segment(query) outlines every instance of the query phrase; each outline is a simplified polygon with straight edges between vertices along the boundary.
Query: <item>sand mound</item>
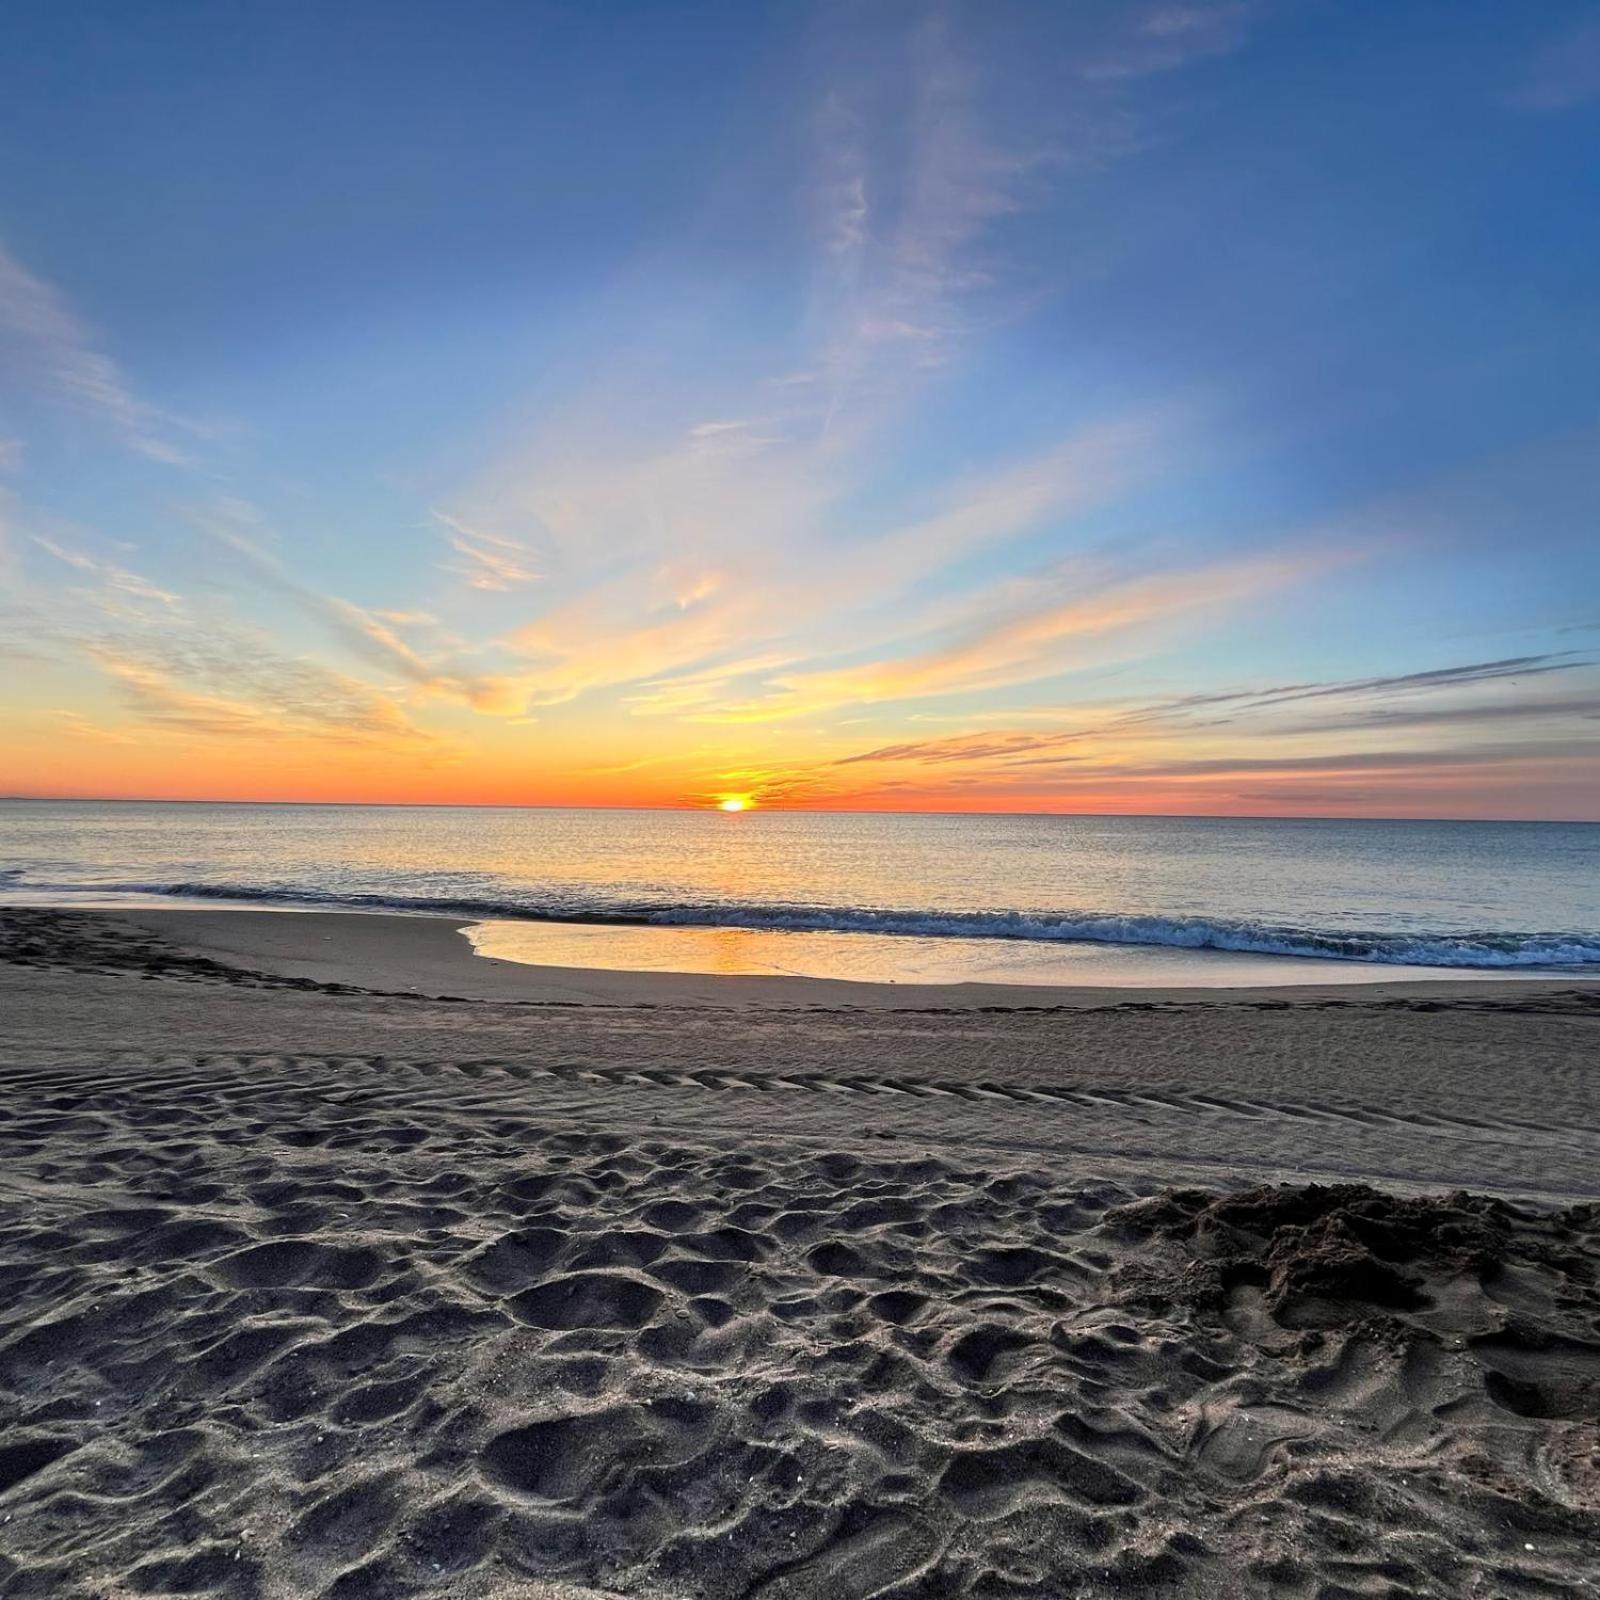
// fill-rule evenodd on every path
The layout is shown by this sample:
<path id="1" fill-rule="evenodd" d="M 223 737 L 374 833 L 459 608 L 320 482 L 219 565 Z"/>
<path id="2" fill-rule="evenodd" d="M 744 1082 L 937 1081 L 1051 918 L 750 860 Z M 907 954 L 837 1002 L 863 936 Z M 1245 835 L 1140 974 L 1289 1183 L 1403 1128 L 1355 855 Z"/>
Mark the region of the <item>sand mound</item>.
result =
<path id="1" fill-rule="evenodd" d="M 1126 1183 L 909 1148 L 602 1131 L 540 1113 L 538 1088 L 462 1073 L 421 1104 L 415 1077 L 302 1060 L 276 1074 L 208 1062 L 134 1078 L 20 1072 L 0 1113 L 0 1594 L 11 1597 L 211 1594 L 253 1599 L 601 1592 L 701 1597 L 1193 1594 L 1353 1595 L 1570 1594 L 1599 1571 L 1600 1227 L 1591 1207 L 1545 1215 L 1465 1196 L 1415 1201 L 1356 1187 L 1141 1194 Z"/>
<path id="2" fill-rule="evenodd" d="M 1219 1302 L 1240 1284 L 1260 1287 L 1272 1316 L 1286 1325 L 1348 1325 L 1353 1308 L 1416 1309 L 1428 1303 L 1424 1276 L 1484 1277 L 1495 1273 L 1513 1245 L 1515 1213 L 1501 1201 L 1463 1194 L 1440 1198 L 1401 1198 L 1360 1185 L 1266 1187 L 1222 1197 L 1201 1191 L 1179 1191 L 1128 1209 L 1121 1218 L 1130 1230 L 1190 1243 L 1198 1269 L 1187 1274 L 1183 1294 L 1197 1303 Z M 1516 1241 L 1525 1252 L 1549 1253 L 1545 1242 L 1525 1236 Z M 1555 1226 L 1580 1226 L 1585 1214 L 1574 1212 Z"/>
<path id="3" fill-rule="evenodd" d="M 1593 1247 L 1600 1234 L 1600 1207 L 1587 1204 L 1556 1213 L 1527 1213 L 1496 1199 L 1459 1193 L 1443 1197 L 1399 1197 L 1358 1185 L 1265 1187 L 1229 1196 L 1182 1190 L 1123 1207 L 1113 1220 L 1131 1236 L 1179 1242 L 1183 1254 L 1164 1268 L 1139 1260 L 1123 1267 L 1135 1300 L 1181 1301 L 1270 1347 L 1311 1354 L 1325 1348 L 1323 1333 L 1369 1338 L 1416 1360 L 1430 1351 L 1466 1348 L 1482 1367 L 1486 1396 L 1513 1414 L 1582 1423 L 1600 1422 L 1600 1294 Z"/>

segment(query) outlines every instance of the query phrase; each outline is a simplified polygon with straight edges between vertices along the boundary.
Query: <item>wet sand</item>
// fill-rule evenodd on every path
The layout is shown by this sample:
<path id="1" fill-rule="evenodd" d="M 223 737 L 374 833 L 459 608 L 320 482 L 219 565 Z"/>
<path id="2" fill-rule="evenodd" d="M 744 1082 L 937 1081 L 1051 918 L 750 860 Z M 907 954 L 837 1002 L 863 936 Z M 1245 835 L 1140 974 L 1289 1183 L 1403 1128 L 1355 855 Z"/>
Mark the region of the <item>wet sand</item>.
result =
<path id="1" fill-rule="evenodd" d="M 1541 978 L 1407 976 L 1361 981 L 1357 997 L 1346 967 L 1371 975 L 1372 968 L 1353 963 L 1256 959 L 1276 973 L 1296 965 L 1306 975 L 1303 982 L 1148 986 L 1022 983 L 885 983 L 784 975 L 738 975 L 540 965 L 477 954 L 465 932 L 477 926 L 468 920 L 408 915 L 210 909 L 103 912 L 115 925 L 144 930 L 195 955 L 274 975 L 384 990 L 487 1000 L 617 1005 L 642 1004 L 706 1007 L 905 1009 L 950 1010 L 1033 1007 L 1095 1007 L 1133 1001 L 1160 1003 L 1285 1001 L 1295 1003 L 1348 999 L 1425 1001 L 1467 997 L 1489 984 L 1504 1004 L 1573 987 L 1572 981 Z M 1239 958 L 1224 955 L 1220 960 L 1230 971 Z"/>
<path id="2" fill-rule="evenodd" d="M 1440 984 L 1185 992 L 909 988 L 503 968 L 474 957 L 453 925 L 432 919 L 212 913 L 10 913 L 0 928 L 0 1595 L 649 1595 L 723 1597 L 978 1595 L 1577 1595 L 1600 1581 L 1600 995 L 1575 983 Z"/>

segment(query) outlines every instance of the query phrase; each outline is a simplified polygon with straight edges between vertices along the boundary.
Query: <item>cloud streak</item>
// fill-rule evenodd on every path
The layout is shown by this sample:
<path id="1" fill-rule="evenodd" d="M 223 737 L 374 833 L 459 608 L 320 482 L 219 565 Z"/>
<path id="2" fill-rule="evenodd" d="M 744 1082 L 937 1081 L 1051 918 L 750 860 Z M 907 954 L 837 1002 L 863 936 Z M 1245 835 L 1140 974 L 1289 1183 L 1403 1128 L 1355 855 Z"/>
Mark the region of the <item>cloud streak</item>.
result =
<path id="1" fill-rule="evenodd" d="M 286 600 L 326 630 L 358 658 L 401 679 L 423 694 L 454 700 L 487 714 L 516 715 L 525 709 L 528 689 L 525 677 L 476 670 L 458 659 L 427 656 L 403 638 L 396 623 L 350 602 L 324 594 L 298 579 L 260 543 L 264 530 L 255 510 L 235 500 L 190 509 L 190 523 L 214 543 L 235 555 L 255 582 Z"/>
<path id="2" fill-rule="evenodd" d="M 1101 501 L 1131 474 L 1159 434 L 1157 424 L 1141 419 L 1092 429 L 1028 460 L 947 487 L 944 504 L 924 515 L 835 545 L 821 561 L 817 550 L 827 542 L 824 511 L 813 489 L 789 494 L 769 476 L 748 484 L 741 476 L 680 474 L 681 459 L 660 462 L 648 491 L 656 519 L 673 532 L 672 550 L 629 555 L 621 571 L 583 586 L 507 637 L 507 644 L 536 663 L 528 671 L 537 701 L 554 705 L 599 688 L 642 685 L 630 702 L 639 712 L 715 711 L 734 695 L 739 681 L 816 655 L 820 617 L 840 640 L 870 630 L 878 635 L 912 626 L 907 618 L 891 624 L 884 614 L 956 564 L 994 551 L 1054 520 L 1063 521 Z M 764 519 L 770 536 L 754 542 L 710 535 L 706 530 L 746 531 Z M 603 525 L 616 488 L 614 478 L 595 520 Z M 671 491 L 681 480 L 683 499 Z"/>
<path id="3" fill-rule="evenodd" d="M 1234 53 L 1245 45 L 1260 7 L 1245 0 L 1191 0 L 1187 3 L 1165 3 L 1152 6 L 1127 5 L 1114 39 L 1092 51 L 1081 75 L 1088 80 L 1127 81 L 1173 72 L 1200 62 Z"/>
<path id="4" fill-rule="evenodd" d="M 53 713 L 66 733 L 113 744 L 129 743 L 130 729 L 150 734 L 240 740 L 310 739 L 319 743 L 408 751 L 433 760 L 447 752 L 447 743 L 413 724 L 394 695 L 307 657 L 284 652 L 262 629 L 235 624 L 210 603 L 202 615 L 183 597 L 119 563 L 66 544 L 52 535 L 31 531 L 28 542 L 73 576 L 70 587 L 23 599 L 7 608 L 8 654 L 20 651 L 45 669 L 62 660 L 84 661 L 96 668 L 116 691 L 125 724 L 107 727 L 78 709 Z"/>
<path id="5" fill-rule="evenodd" d="M 132 394 L 115 362 L 96 346 L 90 334 L 56 289 L 31 273 L 0 248 L 0 373 L 23 385 L 40 388 L 79 413 L 105 423 L 137 454 L 171 465 L 187 464 L 184 455 L 160 437 L 160 417 Z"/>
<path id="6" fill-rule="evenodd" d="M 106 587 L 137 600 L 156 602 L 166 606 L 176 605 L 180 599 L 174 592 L 161 588 L 138 574 L 111 561 L 68 548 L 49 536 L 36 533 L 31 535 L 32 542 L 62 563 L 90 577 Z"/>
<path id="7" fill-rule="evenodd" d="M 1500 805 L 1514 807 L 1517 781 L 1525 780 L 1548 794 L 1581 794 L 1600 757 L 1600 661 L 1574 652 L 1552 652 L 1446 665 L 1398 674 L 1271 685 L 1059 708 L 1057 726 L 996 728 L 879 744 L 836 757 L 823 775 L 829 805 L 925 804 L 943 792 L 965 806 L 1132 810 L 1310 810 L 1328 806 L 1436 813 L 1468 794 L 1501 796 Z M 1555 815 L 1572 814 L 1571 801 L 1551 805 Z"/>
<path id="8" fill-rule="evenodd" d="M 470 527 L 457 517 L 435 510 L 434 517 L 446 531 L 450 547 L 460 559 L 445 566 L 444 570 L 462 578 L 469 587 L 486 591 L 503 592 L 526 586 L 538 581 L 540 575 L 526 546 L 519 541 Z"/>
<path id="9" fill-rule="evenodd" d="M 438 741 L 412 727 L 398 707 L 368 686 L 309 661 L 283 656 L 258 635 L 192 631 L 183 637 L 164 639 L 104 638 L 85 642 L 84 650 L 118 686 L 125 705 L 143 726 L 208 737 L 249 738 L 307 737 L 335 743 L 433 749 Z"/>
<path id="10" fill-rule="evenodd" d="M 1003 603 L 1015 588 L 1002 588 L 1000 613 L 952 642 L 896 659 L 784 675 L 772 695 L 731 710 L 734 720 L 788 716 L 846 705 L 872 704 L 1008 688 L 1064 675 L 1085 665 L 1090 645 L 1191 616 L 1213 612 L 1327 569 L 1338 560 L 1324 552 L 1273 552 L 1190 571 L 1166 572 L 1084 586 L 1077 572 L 1039 574 L 1010 605 Z"/>

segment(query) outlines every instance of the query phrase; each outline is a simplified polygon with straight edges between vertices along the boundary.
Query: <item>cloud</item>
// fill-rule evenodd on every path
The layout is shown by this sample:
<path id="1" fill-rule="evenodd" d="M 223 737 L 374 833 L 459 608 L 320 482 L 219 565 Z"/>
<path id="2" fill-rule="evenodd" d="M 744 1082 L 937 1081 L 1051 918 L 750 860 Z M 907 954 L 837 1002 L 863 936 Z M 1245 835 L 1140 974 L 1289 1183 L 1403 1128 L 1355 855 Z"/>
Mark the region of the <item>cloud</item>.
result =
<path id="1" fill-rule="evenodd" d="M 329 632 L 350 651 L 370 665 L 394 675 L 426 694 L 460 702 L 484 713 L 514 715 L 527 707 L 528 687 L 524 676 L 480 671 L 457 659 L 431 657 L 410 644 L 384 614 L 323 594 L 298 579 L 261 542 L 265 529 L 253 507 L 235 500 L 222 500 L 188 511 L 191 524 L 214 543 L 235 555 L 257 584 L 282 597 Z"/>
<path id="2" fill-rule="evenodd" d="M 1274 754 L 1162 755 L 1152 752 L 1093 752 L 949 775 L 943 769 L 891 783 L 875 781 L 833 791 L 838 804 L 870 804 L 886 796 L 921 802 L 959 795 L 963 804 L 1051 805 L 1132 811 L 1151 808 L 1208 809 L 1241 798 L 1264 805 L 1324 802 L 1383 804 L 1408 792 L 1405 785 L 1425 784 L 1434 798 L 1430 814 L 1443 815 L 1489 791 L 1496 774 L 1539 773 L 1542 781 L 1561 775 L 1580 796 L 1586 781 L 1590 792 L 1600 745 L 1600 733 L 1584 737 L 1481 743 L 1445 748 L 1362 748 Z"/>
<path id="3" fill-rule="evenodd" d="M 44 390 L 77 411 L 109 425 L 129 448 L 151 459 L 173 465 L 185 465 L 186 458 L 159 436 L 159 415 L 133 396 L 113 360 L 96 347 L 89 333 L 54 287 L 28 272 L 0 248 L 0 376 Z"/>
<path id="4" fill-rule="evenodd" d="M 168 606 L 176 605 L 180 599 L 175 593 L 161 588 L 136 573 L 110 561 L 68 548 L 49 536 L 36 533 L 29 536 L 34 544 L 73 569 L 91 576 L 106 587 L 137 600 L 154 602 Z"/>
<path id="5" fill-rule="evenodd" d="M 1221 710 L 1226 714 L 1216 721 L 1227 721 L 1238 715 L 1313 700 L 1413 694 L 1470 689 L 1574 670 L 1594 664 L 1593 659 L 1574 650 L 1496 659 L 1401 674 L 1352 679 L 1297 682 L 1266 687 L 1204 692 L 1155 701 L 1127 714 L 1127 721 L 1184 717 Z"/>
<path id="6" fill-rule="evenodd" d="M 597 691 L 622 689 L 634 714 L 741 718 L 785 714 L 771 675 L 822 671 L 870 637 L 886 655 L 971 621 L 945 592 L 969 588 L 955 568 L 986 553 L 999 564 L 1008 543 L 1054 534 L 1057 550 L 1073 547 L 1073 520 L 1126 485 L 1157 476 L 1177 418 L 1143 413 L 1078 426 L 1067 438 L 1032 437 L 993 464 L 925 476 L 887 503 L 877 490 L 911 410 L 980 335 L 1035 302 L 1042 286 L 1018 284 L 1008 252 L 1008 225 L 1046 201 L 1070 160 L 1055 139 L 999 137 L 1011 110 L 948 15 L 937 11 L 912 26 L 853 24 L 830 61 L 811 131 L 810 289 L 792 327 L 773 334 L 783 359 L 725 381 L 721 350 L 707 349 L 701 377 L 685 379 L 684 351 L 670 345 L 659 372 L 649 330 L 619 337 L 627 362 L 590 367 L 584 388 L 531 439 L 460 496 L 475 512 L 460 528 L 475 580 L 494 588 L 510 578 L 474 529 L 538 527 L 540 591 L 534 612 L 498 641 L 526 662 L 531 704 L 557 705 Z M 1153 36 L 1198 48 L 1222 23 L 1154 8 L 1138 14 Z"/>
<path id="7" fill-rule="evenodd" d="M 446 566 L 445 570 L 463 578 L 471 588 L 488 591 L 506 591 L 536 582 L 541 575 L 531 562 L 531 553 L 521 542 L 468 526 L 458 518 L 435 510 L 434 517 L 448 532 L 450 546 L 462 560 Z"/>
<path id="8" fill-rule="evenodd" d="M 82 649 L 118 686 L 126 706 L 143 725 L 210 737 L 308 737 L 337 743 L 434 748 L 439 741 L 411 725 L 397 705 L 369 686 L 310 661 L 280 654 L 258 633 L 195 629 L 165 638 L 110 636 L 84 641 Z"/>
<path id="9" fill-rule="evenodd" d="M 1012 111 L 950 14 L 934 10 L 911 26 L 851 24 L 829 60 L 811 131 L 811 289 L 772 369 L 718 382 L 718 352 L 711 350 L 701 394 L 674 346 L 668 374 L 655 373 L 648 334 L 626 339 L 627 365 L 590 370 L 588 391 L 463 497 L 495 526 L 540 528 L 541 605 L 500 642 L 527 661 L 532 704 L 553 705 L 620 688 L 632 713 L 736 721 L 786 716 L 845 698 L 880 699 L 898 668 L 844 666 L 869 638 L 885 658 L 923 649 L 926 681 L 907 693 L 950 693 L 935 681 L 1011 684 L 1060 669 L 1065 635 L 1123 630 L 1057 602 L 1056 638 L 1041 614 L 1029 639 L 1009 593 L 985 596 L 990 616 L 972 615 L 958 564 L 1052 532 L 1057 551 L 1074 547 L 1073 520 L 1126 485 L 1156 478 L 1178 431 L 1174 414 L 1105 418 L 1041 447 L 1037 436 L 987 468 L 925 477 L 895 505 L 875 492 L 912 408 L 981 335 L 1059 287 L 1021 284 L 1008 248 L 1011 224 L 1047 201 L 1076 158 L 1103 163 L 1105 146 L 1085 133 L 1083 151 L 1031 127 L 1020 139 L 998 134 Z M 1249 20 L 1242 5 L 1141 7 L 1128 25 L 1147 53 L 1192 57 L 1222 49 Z M 931 637 L 1000 626 L 1015 621 L 1014 636 L 977 639 L 971 656 L 939 662 Z"/>
<path id="10" fill-rule="evenodd" d="M 1021 732 L 971 733 L 940 739 L 906 742 L 879 747 L 839 759 L 834 765 L 842 766 L 865 763 L 912 762 L 928 764 L 961 763 L 1015 758 L 1040 750 L 1056 750 L 1084 736 L 1077 732 L 1040 733 Z"/>
<path id="11" fill-rule="evenodd" d="M 732 720 L 758 720 L 859 703 L 875 703 L 1005 688 L 1060 676 L 1087 663 L 1087 644 L 1223 607 L 1327 569 L 1338 559 L 1324 551 L 1268 553 L 1189 571 L 1174 571 L 1085 585 L 1077 569 L 1040 574 L 1021 584 L 1001 585 L 989 601 L 999 613 L 951 642 L 900 658 L 788 674 L 777 682 L 773 693 L 729 712 Z"/>
<path id="12" fill-rule="evenodd" d="M 739 766 L 717 772 L 707 786 L 682 796 L 683 803 L 699 807 L 712 805 L 725 796 L 731 794 L 748 796 L 755 807 L 803 807 L 836 797 L 838 789 L 825 772 L 814 769 L 799 769 L 781 766 Z"/>
<path id="13" fill-rule="evenodd" d="M 626 365 L 590 374 L 591 392 L 470 495 L 498 526 L 539 526 L 550 600 L 509 642 L 531 655 L 551 658 L 555 696 L 697 668 L 716 650 L 752 655 L 795 624 L 794 582 L 815 590 L 819 570 L 857 570 L 870 536 L 829 536 L 850 526 L 840 511 L 880 468 L 883 433 L 1008 299 L 991 225 L 1032 205 L 1050 157 L 1041 151 L 1001 149 L 984 132 L 979 83 L 948 23 L 933 18 L 857 55 L 841 54 L 814 125 L 811 288 L 775 370 L 719 384 L 712 355 L 700 396 L 675 371 L 665 384 L 653 381 L 647 339 L 629 339 Z M 946 549 L 981 540 L 983 529 L 933 523 L 912 529 L 880 558 L 923 574 Z M 994 492 L 1048 500 L 1060 486 L 995 481 Z M 996 505 L 990 531 L 1017 523 L 1013 512 Z M 720 587 L 712 605 L 704 605 L 708 577 Z M 665 613 L 674 604 L 694 615 L 675 620 Z"/>
<path id="14" fill-rule="evenodd" d="M 199 615 L 186 599 L 116 562 L 69 545 L 53 535 L 32 532 L 29 541 L 74 575 L 72 584 L 6 606 L 0 616 L 11 636 L 0 649 L 49 665 L 65 659 L 85 659 L 108 678 L 139 729 L 211 737 L 295 737 L 342 744 L 380 745 L 434 757 L 447 750 L 443 741 L 412 724 L 395 695 L 308 658 L 283 651 L 260 629 L 240 626 L 219 613 L 214 601 Z M 106 742 L 123 742 L 123 728 L 98 731 Z M 73 712 L 81 721 L 63 725 L 85 735 L 93 723 Z"/>
<path id="15" fill-rule="evenodd" d="M 676 558 L 629 559 L 620 572 L 588 584 L 508 636 L 507 644 L 540 663 L 530 670 L 538 700 L 549 704 L 606 686 L 643 684 L 628 702 L 638 712 L 678 714 L 713 710 L 740 691 L 741 680 L 799 664 L 822 649 L 820 618 L 839 643 L 868 634 L 887 640 L 897 630 L 929 626 L 926 601 L 912 604 L 918 588 L 954 566 L 1094 506 L 1135 473 L 1163 436 L 1157 421 L 1142 417 L 1094 427 L 1018 463 L 949 484 L 928 513 L 846 541 L 831 533 L 815 482 L 790 494 L 769 473 L 747 487 L 737 474 L 678 473 L 676 462 L 659 462 L 649 503 L 658 525 L 683 534 Z M 606 522 L 603 506 L 596 506 L 595 524 Z M 763 538 L 739 540 L 758 526 Z"/>
<path id="16" fill-rule="evenodd" d="M 1346 731 L 1357 728 L 1439 727 L 1518 722 L 1548 722 L 1571 718 L 1592 718 L 1600 714 L 1600 689 L 1582 694 L 1453 706 L 1382 706 L 1299 720 L 1296 726 L 1301 731 Z"/>
<path id="17" fill-rule="evenodd" d="M 1284 686 L 1256 691 L 1253 697 L 1263 704 L 1278 704 L 1300 700 L 1338 696 L 1429 691 L 1466 687 L 1572 670 L 1592 664 L 1592 658 L 1584 658 L 1570 651 L 1504 658 L 1395 675 Z"/>
<path id="18" fill-rule="evenodd" d="M 776 419 L 757 418 L 702 422 L 690 428 L 687 435 L 690 447 L 697 455 L 722 455 L 753 454 L 784 443 L 785 438 Z"/>
<path id="19" fill-rule="evenodd" d="M 1051 144 L 1004 144 L 989 135 L 985 113 L 992 108 L 972 50 L 947 13 L 929 12 L 889 49 L 859 49 L 842 64 L 815 117 L 814 206 L 822 267 L 814 298 L 823 335 L 806 366 L 815 371 L 824 403 L 823 434 L 870 425 L 878 411 L 949 362 L 964 337 L 1005 303 L 1003 266 L 991 234 L 995 222 L 1034 208 L 1063 154 Z"/>
<path id="20" fill-rule="evenodd" d="M 637 692 L 624 695 L 624 703 L 639 714 L 694 714 L 716 707 L 727 697 L 731 685 L 745 679 L 756 679 L 793 665 L 802 658 L 794 649 L 725 660 L 710 666 L 646 679 Z"/>
<path id="21" fill-rule="evenodd" d="M 28 619 L 35 658 L 47 662 L 65 653 L 86 659 L 107 676 L 139 728 L 211 737 L 307 737 L 330 743 L 376 745 L 438 755 L 446 748 L 440 739 L 414 726 L 393 698 L 367 684 L 308 659 L 283 653 L 263 633 L 215 619 L 196 621 L 181 605 L 112 627 L 96 627 L 59 614 Z M 111 742 L 122 742 L 123 729 L 98 730 Z"/>
<path id="22" fill-rule="evenodd" d="M 1244 0 L 1211 0 L 1207 3 L 1174 3 L 1151 6 L 1128 5 L 1120 16 L 1121 25 L 1113 39 L 1092 52 L 1081 76 L 1093 80 L 1129 80 L 1167 73 L 1235 52 L 1245 46 L 1259 7 Z"/>
<path id="23" fill-rule="evenodd" d="M 1213 758 L 1177 759 L 1120 768 L 1120 776 L 1165 777 L 1315 772 L 1321 774 L 1405 770 L 1415 768 L 1447 767 L 1452 768 L 1525 760 L 1530 757 L 1559 756 L 1600 752 L 1600 736 L 1583 742 L 1551 741 L 1437 749 L 1393 749 L 1322 752 L 1284 756 L 1222 756 Z"/>
<path id="24" fill-rule="evenodd" d="M 50 713 L 61 730 L 73 740 L 86 740 L 104 744 L 125 747 L 137 746 L 140 742 L 137 735 L 125 729 L 108 728 L 95 723 L 77 711 L 62 708 Z"/>
<path id="25" fill-rule="evenodd" d="M 1400 674 L 1241 688 L 1207 693 L 1031 710 L 1061 719 L 1056 727 L 1003 727 L 883 744 L 835 758 L 831 767 L 864 774 L 853 791 L 842 777 L 839 793 L 867 804 L 887 790 L 873 769 L 908 769 L 911 788 L 924 797 L 946 792 L 1000 803 L 1101 802 L 1124 808 L 1246 798 L 1253 804 L 1269 804 L 1272 795 L 1307 806 L 1336 792 L 1354 806 L 1422 781 L 1453 805 L 1449 782 L 1464 794 L 1504 773 L 1542 763 L 1543 780 L 1570 784 L 1600 759 L 1600 690 L 1593 658 L 1552 652 L 1445 666 Z M 1406 746 L 1361 743 L 1397 732 L 1408 735 Z M 1261 780 L 1249 791 L 1224 791 L 1223 785 L 1239 779 Z M 1354 742 L 1327 749 L 1330 733 Z M 1357 777 L 1368 786 L 1358 794 L 1352 786 Z"/>

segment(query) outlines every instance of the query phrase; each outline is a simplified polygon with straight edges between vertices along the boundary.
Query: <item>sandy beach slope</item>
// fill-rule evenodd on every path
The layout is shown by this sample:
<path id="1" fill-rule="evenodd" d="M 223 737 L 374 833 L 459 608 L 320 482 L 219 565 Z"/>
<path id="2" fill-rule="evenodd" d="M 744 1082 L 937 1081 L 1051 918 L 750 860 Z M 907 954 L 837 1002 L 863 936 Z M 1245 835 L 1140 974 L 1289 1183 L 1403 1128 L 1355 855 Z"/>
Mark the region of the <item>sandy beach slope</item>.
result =
<path id="1" fill-rule="evenodd" d="M 1566 1596 L 1600 1589 L 1600 996 L 1573 983 L 1165 993 L 851 993 L 862 986 L 509 971 L 472 957 L 451 924 L 420 919 L 6 911 L 0 937 L 0 1596 L 459 1596 L 619 1594 L 705 1597 L 1020 1595 Z"/>

